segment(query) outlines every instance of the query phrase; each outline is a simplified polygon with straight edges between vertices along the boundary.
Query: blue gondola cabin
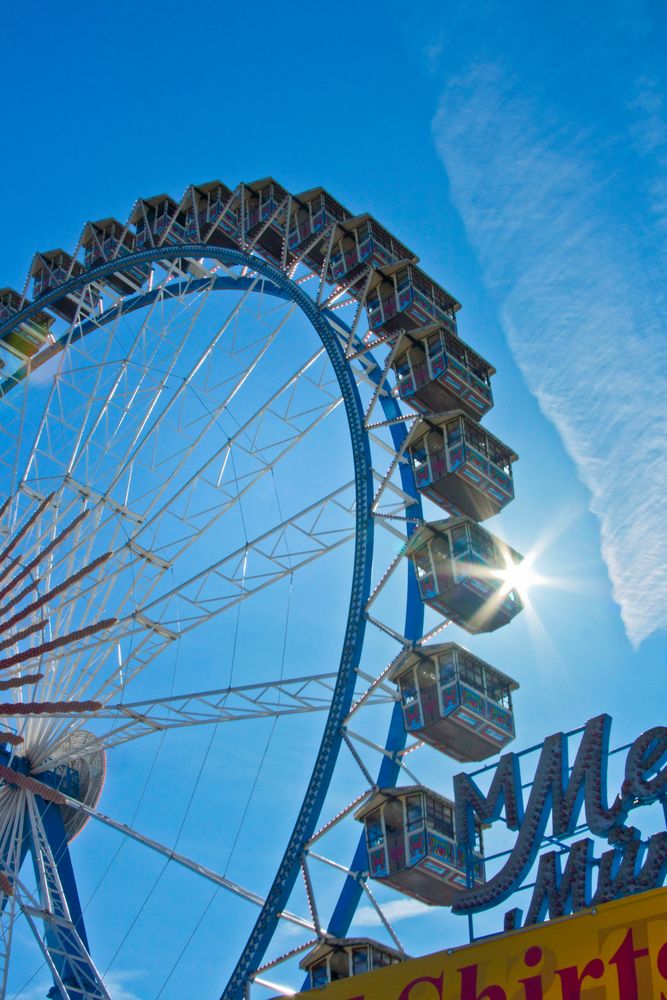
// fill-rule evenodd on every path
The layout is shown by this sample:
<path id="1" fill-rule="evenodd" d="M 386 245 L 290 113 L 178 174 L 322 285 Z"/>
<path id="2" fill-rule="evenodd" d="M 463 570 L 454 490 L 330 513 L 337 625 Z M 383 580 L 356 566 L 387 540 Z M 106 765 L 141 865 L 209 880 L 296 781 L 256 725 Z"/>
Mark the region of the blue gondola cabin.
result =
<path id="1" fill-rule="evenodd" d="M 185 194 L 185 238 L 187 242 L 204 242 L 212 245 L 233 248 L 238 247 L 239 221 L 239 198 L 234 198 L 232 191 L 218 179 L 199 186 L 191 186 Z"/>
<path id="2" fill-rule="evenodd" d="M 456 314 L 461 304 L 419 268 L 406 261 L 379 268 L 375 274 L 366 298 L 366 305 L 370 330 L 397 333 L 427 326 L 435 323 L 443 325 L 452 333 L 456 335 Z"/>
<path id="3" fill-rule="evenodd" d="M 518 683 L 455 643 L 447 643 L 416 648 L 405 653 L 393 669 L 390 676 L 398 685 L 406 731 L 460 762 L 481 761 L 500 752 L 515 736 L 512 692 L 518 688 Z"/>
<path id="4" fill-rule="evenodd" d="M 290 208 L 288 228 L 288 249 L 294 257 L 304 252 L 304 257 L 309 265 L 318 270 L 322 267 L 327 246 L 319 237 L 331 224 L 352 217 L 347 209 L 322 188 L 318 187 L 294 196 Z"/>
<path id="5" fill-rule="evenodd" d="M 136 228 L 136 250 L 147 249 L 165 244 L 173 244 L 183 242 L 185 238 L 186 214 L 172 198 L 164 193 L 147 199 L 140 199 L 135 206 L 128 222 Z"/>
<path id="6" fill-rule="evenodd" d="M 362 265 L 370 265 L 374 267 L 389 265 L 401 260 L 409 260 L 415 263 L 419 260 L 416 255 L 401 243 L 387 230 L 368 214 L 364 214 L 339 223 L 335 229 L 327 278 L 331 283 L 344 280 Z"/>
<path id="7" fill-rule="evenodd" d="M 498 513 L 514 498 L 512 464 L 519 458 L 508 446 L 460 411 L 451 413 L 425 416 L 413 427 L 408 437 L 407 449 L 412 463 L 417 489 L 451 514 L 465 514 L 479 522 Z"/>
<path id="8" fill-rule="evenodd" d="M 511 568 L 523 558 L 498 538 L 467 517 L 457 517 L 422 525 L 410 538 L 405 551 L 413 564 L 422 601 L 472 634 L 490 632 L 508 623 L 524 608 L 519 592 L 511 583 Z"/>
<path id="9" fill-rule="evenodd" d="M 456 835 L 453 802 L 420 785 L 377 790 L 354 815 L 364 823 L 370 877 L 430 905 L 450 906 L 455 900 L 457 893 L 468 885 L 480 885 L 485 881 L 481 826 L 476 822 L 476 843 L 468 858 Z"/>
<path id="10" fill-rule="evenodd" d="M 55 318 L 42 310 L 5 332 L 0 339 L 0 345 L 23 363 L 33 356 L 47 343 L 54 341 L 50 331 Z M 8 322 L 25 306 L 30 305 L 15 290 L 8 288 L 0 289 L 0 327 Z"/>
<path id="11" fill-rule="evenodd" d="M 36 299 L 50 292 L 70 279 L 81 275 L 85 269 L 80 262 L 61 249 L 56 249 L 35 254 L 30 272 L 33 283 L 33 297 Z M 94 284 L 90 284 L 65 294 L 49 304 L 49 309 L 69 323 L 86 318 L 99 308 L 100 302 L 99 288 Z"/>
<path id="12" fill-rule="evenodd" d="M 494 406 L 490 380 L 496 369 L 444 326 L 432 324 L 412 331 L 401 339 L 392 363 L 400 398 L 421 412 L 443 412 L 448 410 L 461 409 L 477 421 Z"/>
<path id="13" fill-rule="evenodd" d="M 271 177 L 243 185 L 245 189 L 244 195 L 246 216 L 245 233 L 246 241 L 252 243 L 254 239 L 266 254 L 277 262 L 281 262 L 289 193 Z"/>
<path id="14" fill-rule="evenodd" d="M 120 258 L 136 250 L 136 238 L 134 233 L 125 225 L 114 217 L 87 223 L 81 241 L 84 252 L 84 266 L 89 269 Z M 106 276 L 101 282 L 123 295 L 134 293 L 147 282 L 151 267 L 145 265 L 134 265 Z"/>
<path id="15" fill-rule="evenodd" d="M 318 943 L 299 964 L 301 969 L 308 973 L 311 989 L 317 989 L 336 981 L 379 969 L 401 962 L 407 957 L 395 949 L 368 938 L 350 938 L 344 939 L 328 937 Z"/>

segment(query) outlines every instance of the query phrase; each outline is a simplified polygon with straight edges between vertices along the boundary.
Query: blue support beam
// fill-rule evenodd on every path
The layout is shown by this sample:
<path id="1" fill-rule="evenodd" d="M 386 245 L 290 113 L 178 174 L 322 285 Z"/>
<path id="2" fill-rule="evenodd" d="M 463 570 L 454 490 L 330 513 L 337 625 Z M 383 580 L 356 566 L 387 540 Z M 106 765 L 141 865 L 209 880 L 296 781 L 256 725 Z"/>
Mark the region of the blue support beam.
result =
<path id="1" fill-rule="evenodd" d="M 62 816 L 61 807 L 36 795 L 36 801 L 40 816 L 63 890 L 71 921 L 86 950 L 90 951 L 78 891 Z M 79 952 L 70 933 L 62 928 L 57 938 L 49 924 L 45 922 L 45 941 L 60 977 L 67 986 L 76 986 L 77 979 L 73 969 L 67 958 L 61 954 L 61 948 L 69 943 L 73 954 Z M 39 880 L 37 848 L 34 842 L 30 845 L 36 879 Z M 72 994 L 73 1000 L 80 1000 L 80 988 Z M 48 996 L 59 997 L 55 986 Z M 94 984 L 91 980 L 90 989 L 94 989 Z"/>

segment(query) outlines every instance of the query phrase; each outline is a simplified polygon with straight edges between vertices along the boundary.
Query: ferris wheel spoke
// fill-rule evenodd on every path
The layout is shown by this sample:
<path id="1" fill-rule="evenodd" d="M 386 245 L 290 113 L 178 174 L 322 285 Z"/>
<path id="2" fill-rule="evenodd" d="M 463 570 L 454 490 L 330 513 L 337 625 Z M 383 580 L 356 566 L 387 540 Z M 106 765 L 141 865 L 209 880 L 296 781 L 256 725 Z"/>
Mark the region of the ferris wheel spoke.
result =
<path id="1" fill-rule="evenodd" d="M 207 456 L 194 473 L 157 508 L 157 499 L 167 492 L 168 482 L 159 486 L 149 508 L 155 508 L 133 535 L 135 541 L 151 535 L 159 537 L 158 530 L 162 520 L 178 511 L 179 520 L 189 532 L 157 548 L 161 558 L 177 559 L 194 537 L 200 535 L 218 521 L 296 446 L 339 406 L 340 398 L 325 391 L 321 400 L 306 413 L 307 421 L 297 421 L 304 413 L 293 414 L 293 394 L 295 386 L 322 354 L 321 349 L 310 358 L 264 402 L 259 405 L 251 417 L 235 430 L 213 454 Z M 276 405 L 285 400 L 285 412 L 279 415 Z M 239 474 L 235 457 L 243 460 L 243 471 Z M 271 425 L 261 439 L 260 434 L 269 421 Z"/>
<path id="2" fill-rule="evenodd" d="M 118 627 L 130 634 L 139 625 L 144 630 L 132 650 L 131 660 L 126 662 L 126 683 L 155 658 L 165 645 L 275 584 L 354 539 L 353 505 L 344 502 L 348 486 L 341 488 L 265 533 L 149 603 Z M 96 700 L 108 700 L 109 693 L 120 686 L 108 683 L 95 693 Z M 333 510 L 339 519 L 331 525 L 320 524 L 322 514 Z"/>
<path id="3" fill-rule="evenodd" d="M 261 907 L 265 901 L 263 897 L 218 873 L 212 869 L 167 846 L 104 814 L 95 808 L 44 784 L 37 779 L 26 779 L 21 775 L 7 774 L 5 769 L 4 778 L 22 785 L 30 781 L 30 789 L 27 793 L 32 831 L 40 849 L 41 866 L 39 870 L 40 902 L 55 919 L 56 925 L 74 927 L 69 912 L 67 901 L 44 827 L 40 822 L 39 811 L 35 801 L 35 795 L 48 794 L 49 801 L 61 806 L 67 806 L 115 830 L 124 836 L 161 855 L 235 895 Z M 286 910 L 280 914 L 282 919 L 312 931 L 314 927 L 311 921 Z M 42 913 L 38 912 L 32 915 L 42 917 Z"/>
<path id="4" fill-rule="evenodd" d="M 183 547 L 187 545 L 195 532 L 200 533 L 208 528 L 218 519 L 293 447 L 335 409 L 340 400 L 312 379 L 310 385 L 324 391 L 324 398 L 308 411 L 295 412 L 294 396 L 295 386 L 323 352 L 318 351 L 274 393 L 255 412 L 222 446 L 209 455 L 177 490 L 170 489 L 174 476 L 188 460 L 191 448 L 184 449 L 177 468 L 170 470 L 171 475 L 162 475 L 155 487 L 147 508 L 135 517 L 136 523 L 128 527 L 128 532 L 135 541 L 141 535 L 156 534 L 163 518 L 173 514 L 179 503 L 178 516 L 180 521 L 189 527 L 191 534 L 184 536 Z M 233 469 L 234 461 L 232 452 L 234 448 L 253 462 L 256 468 L 238 477 L 224 472 L 227 467 Z M 274 423 L 278 416 L 283 433 L 275 432 L 270 440 L 258 442 L 257 435 L 264 419 L 269 416 Z M 70 476 L 68 484 L 74 492 L 78 490 L 91 498 L 103 496 Z M 216 412 L 210 414 L 206 425 L 192 444 L 197 445 L 206 431 L 214 427 L 219 413 L 228 402 L 224 399 Z M 227 503 L 215 505 L 211 498 L 211 490 L 225 492 L 224 485 L 233 487 L 227 490 Z M 107 492 L 102 499 L 111 503 L 118 514 L 131 513 L 126 506 L 110 500 Z M 284 412 L 278 415 L 275 407 L 285 398 Z M 254 439 L 245 443 L 254 425 L 255 429 Z M 203 519 L 203 514 L 212 509 L 208 522 Z M 177 543 L 172 540 L 169 554 L 171 559 L 173 548 Z M 197 501 L 198 490 L 202 495 L 201 501 Z M 166 495 L 160 507 L 156 505 Z M 246 370 L 239 382 L 248 375 Z M 216 471 L 207 475 L 215 465 Z M 304 413 L 308 419 L 303 422 Z"/>
<path id="5" fill-rule="evenodd" d="M 35 466 L 39 464 L 40 453 L 44 450 L 40 446 L 44 438 L 50 438 L 53 421 L 51 415 L 54 410 L 60 410 L 63 427 L 70 427 L 67 410 L 63 411 L 62 402 L 63 381 L 67 379 L 67 366 L 76 330 L 72 326 L 64 340 L 52 378 L 45 403 L 42 407 L 39 421 L 26 454 L 22 453 L 25 435 L 21 426 L 10 446 L 14 453 L 15 473 L 12 478 L 12 492 L 16 487 L 19 466 L 22 466 L 19 483 L 25 483 Z M 122 314 L 119 310 L 115 323 L 109 324 L 110 328 L 101 357 L 87 359 L 89 370 L 95 374 L 95 384 L 91 388 L 89 401 L 84 407 L 84 414 L 89 413 L 95 402 L 97 387 L 109 363 L 109 356 L 115 344 L 118 320 Z M 20 383 L 19 389 L 25 405 L 30 392 L 31 381 L 28 377 Z M 1 401 L 6 407 L 11 397 L 4 396 Z M 81 420 L 80 425 L 82 431 L 85 426 L 85 420 Z M 66 467 L 66 462 L 61 462 L 62 472 Z"/>
<path id="6" fill-rule="evenodd" d="M 289 318 L 285 317 L 272 333 L 260 346 L 256 354 L 239 374 L 224 398 L 208 411 L 208 419 L 203 425 L 188 449 L 183 449 L 183 453 L 179 463 L 171 472 L 172 478 L 176 477 L 181 471 L 188 459 L 191 449 L 196 448 L 210 430 L 216 426 L 220 415 L 227 408 L 248 378 L 252 375 L 278 333 L 282 324 Z M 160 500 L 162 493 L 157 493 L 144 510 L 141 520 L 146 521 Z M 202 476 L 206 469 L 221 458 L 225 451 L 224 447 L 199 468 L 197 475 Z M 191 477 L 186 486 L 181 488 L 181 492 L 192 488 L 195 477 Z M 160 515 L 152 514 L 153 521 Z M 174 503 L 174 495 L 169 502 Z"/>
<path id="7" fill-rule="evenodd" d="M 213 566 L 170 591 L 113 628 L 111 620 L 89 625 L 77 653 L 70 657 L 69 667 L 60 673 L 53 672 L 48 688 L 49 700 L 62 701 L 110 700 L 114 691 L 126 686 L 174 638 L 275 583 L 351 539 L 353 535 L 353 503 L 344 501 L 349 485 L 341 488 L 222 559 Z M 135 644 L 122 679 L 113 674 L 100 684 L 92 697 L 88 695 L 96 677 L 102 673 L 109 656 L 123 635 L 132 636 Z M 102 587 L 112 587 L 114 574 L 106 563 L 97 570 L 98 578 L 90 586 L 87 601 L 89 605 L 95 603 Z M 47 714 L 32 721 L 34 740 L 48 725 Z M 177 598 L 180 606 L 176 618 L 168 619 L 169 608 Z M 65 657 L 67 650 L 54 651 L 54 663 Z M 52 730 L 44 752 L 60 735 Z M 324 516 L 333 510 L 336 516 L 334 523 Z M 23 662 L 29 658 L 25 651 L 20 655 Z M 191 612 L 183 615 L 183 605 Z M 98 629 L 106 634 L 96 636 Z M 65 646 L 66 635 L 60 641 Z"/>
<path id="8" fill-rule="evenodd" d="M 157 404 L 166 376 L 158 362 L 163 343 L 157 332 L 150 334 L 150 321 L 161 300 L 157 297 L 149 309 L 128 350 L 116 359 L 106 357 L 102 365 L 95 356 L 92 346 L 97 344 L 97 338 L 89 336 L 79 338 L 68 353 L 68 367 L 54 379 L 52 396 L 44 413 L 28 462 L 24 478 L 41 479 L 71 475 L 78 462 L 86 462 L 88 479 L 98 478 L 100 468 L 109 465 L 109 456 L 114 455 L 115 469 L 124 456 L 126 443 L 122 436 L 127 426 L 128 415 L 142 404 Z M 61 456 L 55 454 L 51 442 L 59 430 L 69 446 Z M 182 337 L 181 343 L 174 345 L 174 364 L 180 355 L 183 345 Z M 103 435 L 103 446 L 99 445 L 96 438 L 98 431 Z M 106 349 L 110 352 L 112 339 L 108 337 Z M 118 451 L 112 449 L 121 441 Z"/>
<path id="9" fill-rule="evenodd" d="M 62 637 L 72 628 L 72 610 L 81 600 L 81 582 L 85 580 L 90 584 L 97 557 L 91 559 L 94 540 L 100 528 L 100 512 L 64 501 L 59 503 L 55 494 L 50 494 L 39 507 L 47 506 L 40 519 L 30 518 L 34 523 L 34 537 L 16 557 L 6 559 L 5 568 L 0 570 L 0 601 L 3 605 L 0 612 L 1 630 L 6 636 L 0 643 L 0 651 L 37 630 L 38 624 Z M 94 616 L 79 617 L 77 623 L 82 629 L 95 620 Z M 12 551 L 13 538 L 3 552 Z M 84 566 L 90 567 L 89 571 L 82 572 Z M 3 661 L 3 668 L 11 665 Z M 105 558 L 111 555 L 108 549 Z"/>
<path id="10" fill-rule="evenodd" d="M 95 712 L 81 712 L 78 717 L 83 725 L 94 720 L 101 724 L 112 722 L 112 728 L 106 732 L 102 724 L 90 741 L 90 753 L 97 753 L 100 747 L 108 749 L 148 735 L 186 727 L 298 715 L 329 710 L 337 674 L 333 673 L 290 678 L 203 692 L 199 692 L 108 705 Z M 42 719 L 72 719 L 72 712 L 46 705 L 41 713 Z M 365 703 L 379 704 L 394 701 L 394 694 L 373 694 L 366 692 Z M 40 767 L 33 768 L 35 773 L 51 768 L 57 755 Z M 77 752 L 85 755 L 87 749 L 83 746 Z"/>
<path id="11" fill-rule="evenodd" d="M 166 404 L 149 426 L 149 422 L 167 385 L 169 378 L 174 374 L 181 359 L 183 351 L 190 338 L 194 326 L 206 302 L 207 295 L 200 295 L 198 307 L 194 309 L 185 330 L 174 346 L 169 365 L 161 375 L 158 385 L 152 389 L 149 403 L 130 441 L 124 444 L 126 456 L 118 465 L 114 477 L 107 487 L 107 491 L 111 490 L 132 465 L 138 455 L 147 444 L 155 430 L 188 389 L 194 377 L 207 355 L 211 353 L 247 300 L 254 288 L 253 283 L 232 310 L 229 315 L 206 346 L 202 354 L 184 375 L 179 375 L 179 387 L 171 394 Z M 124 420 L 135 401 L 138 389 L 134 389 L 121 419 Z M 164 327 L 161 327 L 160 338 L 164 338 Z M 100 421 L 106 412 L 104 409 L 100 411 Z M 150 366 L 141 366 L 147 371 Z"/>
<path id="12" fill-rule="evenodd" d="M 226 688 L 109 705 L 97 712 L 82 716 L 84 720 L 95 719 L 100 722 L 111 722 L 115 725 L 108 733 L 96 734 L 92 743 L 109 748 L 152 733 L 185 727 L 320 711 L 328 708 L 335 684 L 336 674 L 319 674 Z M 68 712 L 48 713 L 50 718 L 69 718 Z"/>
<path id="13" fill-rule="evenodd" d="M 20 908 L 14 886 L 16 882 L 16 873 L 15 869 L 11 894 L 6 894 L 3 889 L 0 901 L 2 908 L 0 915 L 0 996 L 6 996 L 14 931 L 17 919 L 20 914 Z"/>
<path id="14" fill-rule="evenodd" d="M 260 535 L 191 577 L 186 581 L 145 605 L 141 613 L 152 616 L 164 626 L 182 624 L 181 633 L 187 632 L 205 620 L 247 598 L 349 541 L 354 535 L 354 500 L 350 495 L 352 482 L 340 487 Z M 181 613 L 178 618 L 169 618 L 164 613 L 170 602 L 177 594 L 190 613 Z"/>
<path id="15" fill-rule="evenodd" d="M 148 373 L 153 371 L 159 357 L 159 352 L 167 336 L 169 321 L 165 321 L 161 329 L 150 330 L 153 316 L 162 304 L 161 295 L 163 290 L 159 287 L 158 294 L 150 304 L 138 330 L 132 331 L 131 344 L 113 361 L 111 348 L 120 346 L 118 334 L 119 321 L 125 318 L 126 303 L 120 302 L 105 319 L 106 332 L 104 356 L 99 355 L 99 338 L 81 335 L 72 327 L 60 345 L 69 349 L 61 351 L 58 369 L 52 380 L 49 397 L 25 463 L 24 481 L 29 475 L 43 479 L 50 477 L 58 479 L 71 472 L 73 464 L 83 456 L 90 455 L 90 438 L 109 414 L 112 401 L 125 395 L 125 402 L 115 408 L 111 436 L 106 439 L 107 450 L 126 419 L 128 403 L 134 403 Z M 59 436 L 70 442 L 70 449 L 57 459 L 49 445 L 58 430 L 65 432 Z M 129 391 L 123 394 L 121 387 L 131 367 L 141 373 Z M 99 321 L 88 320 L 87 327 L 99 326 Z M 84 391 L 77 390 L 77 380 L 82 383 Z M 112 364 L 117 374 L 109 378 Z M 152 400 L 157 400 L 157 392 L 152 392 Z"/>
<path id="16" fill-rule="evenodd" d="M 102 377 L 104 373 L 104 366 L 99 366 L 95 386 L 88 396 L 87 405 L 80 419 L 80 428 L 67 464 L 66 475 L 72 476 L 77 465 L 87 455 L 92 439 L 109 412 L 112 401 L 121 390 L 127 367 L 134 364 L 134 354 L 146 340 L 150 314 L 158 302 L 157 298 L 150 311 L 134 338 L 133 342 L 128 351 L 123 354 L 123 362 L 117 367 L 117 373 L 109 385 L 105 387 Z M 127 416 L 128 409 L 139 391 L 139 384 L 133 394 L 116 416 L 115 430 L 119 430 Z M 143 362 L 144 367 L 149 371 L 153 360 L 157 356 L 159 340 L 155 337 L 151 351 Z M 156 405 L 159 393 L 154 394 L 154 405 Z M 111 345 L 111 337 L 107 342 L 107 350 Z M 91 419 L 96 410 L 96 415 Z"/>

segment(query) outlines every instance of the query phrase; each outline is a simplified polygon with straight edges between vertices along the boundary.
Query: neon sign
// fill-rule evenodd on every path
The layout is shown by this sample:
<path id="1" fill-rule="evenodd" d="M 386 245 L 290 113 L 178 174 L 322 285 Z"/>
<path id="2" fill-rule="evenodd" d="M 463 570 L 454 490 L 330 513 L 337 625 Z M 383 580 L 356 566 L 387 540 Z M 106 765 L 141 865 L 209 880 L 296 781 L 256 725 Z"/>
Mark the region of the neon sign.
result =
<path id="1" fill-rule="evenodd" d="M 454 780 L 457 837 L 466 850 L 472 851 L 475 841 L 475 818 L 486 824 L 502 820 L 518 836 L 501 869 L 485 883 L 461 891 L 452 910 L 458 914 L 471 914 L 498 905 L 518 890 L 537 859 L 550 817 L 553 839 L 574 837 L 583 808 L 588 832 L 606 839 L 611 846 L 596 860 L 594 856 L 594 842 L 589 836 L 572 844 L 564 869 L 561 865 L 561 851 L 549 851 L 540 857 L 531 900 L 523 924 L 533 924 L 590 906 L 663 885 L 667 874 L 667 832 L 659 832 L 642 842 L 640 830 L 627 823 L 630 812 L 637 807 L 660 801 L 667 817 L 667 727 L 657 726 L 642 733 L 628 749 L 622 786 L 611 805 L 607 794 L 607 770 L 611 717 L 602 714 L 587 722 L 574 762 L 569 766 L 567 736 L 560 732 L 544 740 L 528 798 L 525 804 L 518 754 L 502 754 L 486 795 L 469 775 L 459 773 Z M 521 926 L 523 912 L 515 908 L 505 915 L 505 930 Z M 592 885 L 592 872 L 598 866 L 596 885 Z"/>

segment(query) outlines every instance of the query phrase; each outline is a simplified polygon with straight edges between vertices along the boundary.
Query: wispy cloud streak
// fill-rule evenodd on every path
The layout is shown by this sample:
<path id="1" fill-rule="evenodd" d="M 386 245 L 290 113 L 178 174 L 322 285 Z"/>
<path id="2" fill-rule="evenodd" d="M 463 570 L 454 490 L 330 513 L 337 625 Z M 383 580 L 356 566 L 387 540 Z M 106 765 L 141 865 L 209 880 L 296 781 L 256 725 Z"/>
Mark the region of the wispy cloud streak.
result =
<path id="1" fill-rule="evenodd" d="M 636 218 L 641 192 L 633 191 L 634 204 L 624 215 L 614 203 L 630 176 L 623 177 L 623 137 L 576 133 L 554 113 L 518 96 L 516 84 L 497 65 L 482 65 L 448 84 L 433 126 L 435 141 L 450 180 L 452 194 L 498 306 L 502 326 L 531 391 L 559 433 L 591 495 L 591 507 L 601 524 L 602 551 L 629 640 L 635 645 L 667 623 L 667 522 L 665 470 L 667 466 L 667 329 L 664 231 L 656 222 L 667 224 L 667 199 L 647 168 L 644 219 Z M 661 109 L 645 81 L 628 111 L 627 144 L 637 157 L 661 157 L 667 131 L 661 131 Z"/>
<path id="2" fill-rule="evenodd" d="M 409 918 L 423 915 L 432 911 L 429 907 L 418 901 L 409 899 L 391 901 L 382 905 L 382 909 L 385 916 L 392 923 Z M 370 906 L 362 906 L 356 912 L 354 920 L 355 924 L 361 927 L 381 926 L 382 922 L 376 910 Z"/>

